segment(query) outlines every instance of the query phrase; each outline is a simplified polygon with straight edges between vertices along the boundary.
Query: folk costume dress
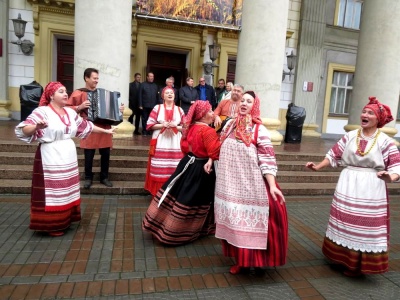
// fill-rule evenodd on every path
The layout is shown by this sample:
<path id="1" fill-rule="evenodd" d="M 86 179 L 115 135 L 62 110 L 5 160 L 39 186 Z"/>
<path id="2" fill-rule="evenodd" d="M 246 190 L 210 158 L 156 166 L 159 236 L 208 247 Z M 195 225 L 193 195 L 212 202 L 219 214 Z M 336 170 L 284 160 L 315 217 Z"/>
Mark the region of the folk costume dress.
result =
<path id="1" fill-rule="evenodd" d="M 202 236 L 214 234 L 215 230 L 214 213 L 213 208 L 214 204 L 215 172 L 208 174 L 202 169 L 209 158 L 216 160 L 219 158 L 220 142 L 215 130 L 206 125 L 198 125 L 194 124 L 190 128 L 187 135 L 187 138 L 182 140 L 181 147 L 185 155 L 170 178 L 164 184 L 151 202 L 143 221 L 143 229 L 148 231 L 162 243 L 172 245 L 178 245 L 190 242 L 195 240 Z M 171 183 L 172 186 L 169 191 L 165 191 Z M 159 206 L 161 198 L 164 201 Z"/>
<path id="2" fill-rule="evenodd" d="M 375 174 L 379 171 L 386 170 L 390 173 L 400 174 L 400 154 L 392 139 L 378 130 L 370 137 L 364 137 L 357 129 L 348 133 L 327 153 L 326 157 L 330 162 L 331 166 L 335 167 L 340 166 L 345 167 L 341 172 L 336 188 L 331 206 L 329 221 L 322 249 L 325 256 L 334 262 L 341 264 L 352 270 L 359 270 L 365 274 L 374 274 L 388 271 L 389 217 L 389 201 L 386 183 Z M 361 151 L 367 153 L 363 156 L 359 154 L 358 147 Z"/>
<path id="3" fill-rule="evenodd" d="M 179 162 L 182 158 L 183 154 L 180 147 L 180 143 L 182 135 L 176 128 L 169 129 L 163 128 L 162 129 L 154 130 L 152 135 L 152 139 L 150 143 L 150 147 L 148 164 L 145 183 L 145 189 L 149 191 L 154 196 L 161 187 L 168 179 L 175 170 Z M 184 113 L 180 107 L 173 105 L 171 110 L 167 109 L 165 105 L 161 104 L 162 105 L 156 105 L 152 111 L 147 122 L 146 130 L 150 130 L 154 125 L 162 123 L 165 121 L 172 121 L 177 124 L 181 124 Z"/>
<path id="4" fill-rule="evenodd" d="M 15 132 L 18 138 L 28 143 L 38 141 L 39 143 L 35 156 L 33 171 L 31 198 L 30 229 L 38 231 L 52 232 L 53 231 L 62 231 L 68 228 L 72 222 L 81 221 L 80 206 L 80 182 L 75 142 L 71 139 L 74 137 L 85 138 L 92 132 L 93 124 L 79 117 L 73 109 L 66 107 L 65 110 L 66 114 L 64 118 L 57 114 L 51 105 L 45 106 L 41 106 L 34 110 L 30 116 L 16 127 Z M 37 130 L 35 134 L 29 137 L 25 136 L 22 131 L 23 126 L 36 124 L 41 120 L 46 120 L 48 123 L 48 128 Z"/>
<path id="5" fill-rule="evenodd" d="M 228 121 L 221 134 L 223 140 L 218 164 L 215 197 L 216 237 L 222 240 L 223 255 L 230 257 L 234 257 L 238 266 L 243 267 L 254 267 L 279 266 L 286 263 L 286 258 L 288 239 L 288 227 L 286 207 L 278 201 L 274 201 L 270 193 L 268 184 L 262 175 L 267 174 L 277 175 L 277 165 L 268 130 L 261 124 L 253 124 L 249 122 L 250 127 L 246 129 L 250 134 L 251 140 L 247 146 L 236 134 L 236 118 Z"/>

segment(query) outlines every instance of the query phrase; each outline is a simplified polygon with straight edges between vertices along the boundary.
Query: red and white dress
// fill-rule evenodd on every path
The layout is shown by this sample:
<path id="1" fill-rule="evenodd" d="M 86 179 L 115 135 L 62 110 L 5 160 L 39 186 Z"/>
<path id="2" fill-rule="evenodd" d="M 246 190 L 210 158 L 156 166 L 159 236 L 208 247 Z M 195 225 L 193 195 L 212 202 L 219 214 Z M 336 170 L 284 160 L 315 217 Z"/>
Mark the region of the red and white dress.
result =
<path id="1" fill-rule="evenodd" d="M 253 143 L 248 147 L 242 141 L 235 138 L 235 132 L 231 129 L 235 120 L 229 120 L 221 135 L 229 135 L 222 144 L 217 171 L 215 198 L 216 237 L 222 240 L 223 251 L 225 256 L 235 257 L 237 266 L 246 267 L 253 267 L 276 266 L 285 264 L 286 260 L 288 230 L 286 208 L 277 201 L 272 200 L 268 187 L 263 175 L 268 173 L 276 177 L 277 167 L 274 152 L 267 129 L 261 125 L 253 125 Z"/>
<path id="2" fill-rule="evenodd" d="M 182 135 L 176 128 L 172 129 L 164 129 L 153 130 L 152 139 L 150 143 L 150 151 L 145 183 L 145 189 L 149 191 L 154 196 L 161 187 L 168 179 L 175 170 L 179 162 L 183 156 L 180 146 L 180 142 Z M 174 105 L 172 109 L 168 110 L 164 104 L 154 106 L 147 122 L 146 130 L 150 130 L 154 125 L 163 123 L 165 121 L 171 121 L 178 125 L 181 124 L 184 114 L 183 110 L 179 107 Z"/>
<path id="3" fill-rule="evenodd" d="M 331 207 L 327 231 L 322 250 L 325 255 L 333 261 L 344 265 L 351 270 L 359 270 L 363 273 L 380 273 L 388 271 L 389 216 L 389 204 L 386 183 L 377 177 L 376 172 L 386 170 L 390 173 L 400 174 L 400 154 L 392 139 L 382 132 L 378 136 L 376 143 L 368 154 L 361 156 L 357 150 L 357 129 L 346 134 L 326 155 L 333 167 L 341 166 L 345 167 L 341 172 L 334 195 Z M 371 137 L 361 137 L 360 142 L 360 150 L 364 152 L 368 151 L 373 143 L 377 132 Z"/>
<path id="4" fill-rule="evenodd" d="M 148 209 L 143 220 L 142 228 L 150 233 L 162 243 L 175 246 L 184 244 L 195 240 L 203 236 L 214 234 L 215 230 L 214 214 L 213 210 L 214 206 L 215 172 L 208 174 L 204 171 L 204 166 L 210 158 L 217 161 L 220 148 L 220 141 L 214 129 L 206 125 L 198 125 L 196 124 L 191 126 L 188 131 L 187 138 L 181 141 L 182 150 L 185 154 L 174 172 L 152 199 Z"/>
<path id="5" fill-rule="evenodd" d="M 17 137 L 23 141 L 30 143 L 38 141 L 39 145 L 36 152 L 33 171 L 31 198 L 31 214 L 30 229 L 40 231 L 61 231 L 67 229 L 72 222 L 81 220 L 80 211 L 80 183 L 76 149 L 73 137 L 86 138 L 91 132 L 93 128 L 93 124 L 79 117 L 73 109 L 66 107 L 65 110 L 66 114 L 63 120 L 50 106 L 43 106 L 34 110 L 30 116 L 16 127 L 15 132 Z M 39 120 L 46 120 L 48 124 L 47 128 L 41 130 L 37 130 L 35 134 L 29 137 L 25 136 L 21 129 L 27 125 L 37 124 Z"/>

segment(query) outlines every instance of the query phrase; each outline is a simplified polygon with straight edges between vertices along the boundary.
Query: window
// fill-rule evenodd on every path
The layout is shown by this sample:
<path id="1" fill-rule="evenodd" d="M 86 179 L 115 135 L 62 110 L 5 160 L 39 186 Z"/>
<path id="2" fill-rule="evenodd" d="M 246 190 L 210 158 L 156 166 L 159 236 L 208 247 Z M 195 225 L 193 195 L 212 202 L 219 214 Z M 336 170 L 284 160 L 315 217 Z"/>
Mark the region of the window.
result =
<path id="1" fill-rule="evenodd" d="M 348 114 L 352 93 L 352 89 L 353 89 L 352 85 L 354 74 L 347 72 L 333 71 L 333 78 L 331 88 L 330 103 L 329 110 L 329 114 L 342 115 L 346 115 Z"/>
<path id="2" fill-rule="evenodd" d="M 360 29 L 360 24 L 363 1 L 361 0 L 337 0 L 335 19 L 335 25 L 347 28 L 356 29 Z"/>

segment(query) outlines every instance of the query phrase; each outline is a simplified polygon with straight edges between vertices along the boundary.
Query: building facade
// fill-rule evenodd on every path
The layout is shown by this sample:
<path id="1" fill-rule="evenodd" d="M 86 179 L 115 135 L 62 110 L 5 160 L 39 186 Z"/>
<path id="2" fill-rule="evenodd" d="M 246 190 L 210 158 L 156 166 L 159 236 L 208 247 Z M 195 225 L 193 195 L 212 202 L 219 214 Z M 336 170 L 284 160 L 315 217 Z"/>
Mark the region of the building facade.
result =
<path id="1" fill-rule="evenodd" d="M 174 76 L 176 88 L 184 86 L 186 76 L 192 76 L 197 84 L 199 77 L 206 77 L 208 82 L 215 86 L 219 77 L 232 82 L 238 77 L 245 81 L 242 73 L 237 75 L 239 41 L 242 28 L 254 20 L 240 15 L 247 12 L 245 8 L 248 0 L 191 1 L 201 4 L 197 7 L 187 7 L 178 12 L 169 7 L 157 5 L 166 1 L 124 1 L 119 6 L 115 1 L 96 0 L 0 0 L 0 19 L 2 26 L 0 30 L 1 51 L 0 60 L 0 119 L 20 119 L 19 87 L 35 81 L 44 86 L 50 81 L 58 80 L 64 83 L 69 91 L 83 86 L 82 70 L 86 67 L 94 67 L 100 70 L 99 87 L 120 91 L 122 100 L 127 104 L 128 85 L 137 71 L 143 75 L 150 71 L 154 73 L 156 83 L 163 85 L 167 77 Z M 303 135 L 318 136 L 326 134 L 343 134 L 351 116 L 352 102 L 357 89 L 363 88 L 354 86 L 356 68 L 361 62 L 357 61 L 363 19 L 363 14 L 372 0 L 285 0 L 273 5 L 266 1 L 258 3 L 266 22 L 278 12 L 286 21 L 282 23 L 286 37 L 285 45 L 266 45 L 264 54 L 260 49 L 256 54 L 249 52 L 256 64 L 275 47 L 283 50 L 277 61 L 257 72 L 266 72 L 270 69 L 281 69 L 288 72 L 286 56 L 293 52 L 297 57 L 297 63 L 291 76 L 282 76 L 282 80 L 269 83 L 271 89 L 279 93 L 279 101 L 272 102 L 276 129 L 284 130 L 286 123 L 285 117 L 288 105 L 292 103 L 306 108 L 307 114 Z M 12 20 L 17 18 L 19 13 L 27 23 L 24 38 L 35 44 L 32 55 L 24 55 L 18 45 L 11 43 L 16 40 Z M 262 42 L 273 24 L 253 27 L 254 37 Z M 210 69 L 205 68 L 210 61 L 209 45 L 218 45 L 220 49 L 214 64 L 219 66 Z M 383 5 L 375 8 L 385 14 L 384 7 L 390 7 L 392 14 L 398 14 L 396 0 L 383 0 Z M 396 100 L 390 105 L 397 115 L 399 94 L 398 89 Z M 385 32 L 392 24 L 380 34 L 391 34 L 393 41 L 395 32 Z M 395 135 L 398 124 L 390 124 Z M 245 82 L 247 86 L 257 90 L 257 86 Z M 382 97 L 378 90 L 373 96 Z M 360 103 L 366 103 L 367 99 L 359 99 Z M 247 24 L 241 24 L 242 17 Z M 269 98 L 267 91 L 264 98 Z M 177 4 L 185 2 L 176 0 Z"/>

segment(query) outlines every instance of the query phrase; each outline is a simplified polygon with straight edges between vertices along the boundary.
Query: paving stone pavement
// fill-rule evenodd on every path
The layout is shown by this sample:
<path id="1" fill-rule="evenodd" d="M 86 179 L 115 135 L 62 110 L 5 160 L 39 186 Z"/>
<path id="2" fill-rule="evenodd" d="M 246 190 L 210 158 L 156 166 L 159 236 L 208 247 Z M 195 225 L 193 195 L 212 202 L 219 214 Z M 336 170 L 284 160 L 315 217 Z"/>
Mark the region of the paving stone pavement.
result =
<path id="1" fill-rule="evenodd" d="M 144 196 L 84 196 L 82 200 L 82 222 L 73 225 L 63 237 L 52 237 L 29 230 L 29 195 L 1 195 L 0 203 L 0 299 L 281 299 L 400 299 L 400 196 L 391 196 L 391 227 L 390 272 L 380 275 L 371 275 L 358 278 L 348 278 L 332 268 L 324 258 L 320 250 L 329 213 L 330 197 L 287 197 L 289 219 L 289 242 L 288 263 L 282 267 L 267 269 L 264 275 L 249 274 L 231 275 L 228 270 L 233 261 L 223 256 L 219 240 L 211 236 L 180 247 L 165 247 L 141 230 L 141 221 L 151 198 Z"/>

